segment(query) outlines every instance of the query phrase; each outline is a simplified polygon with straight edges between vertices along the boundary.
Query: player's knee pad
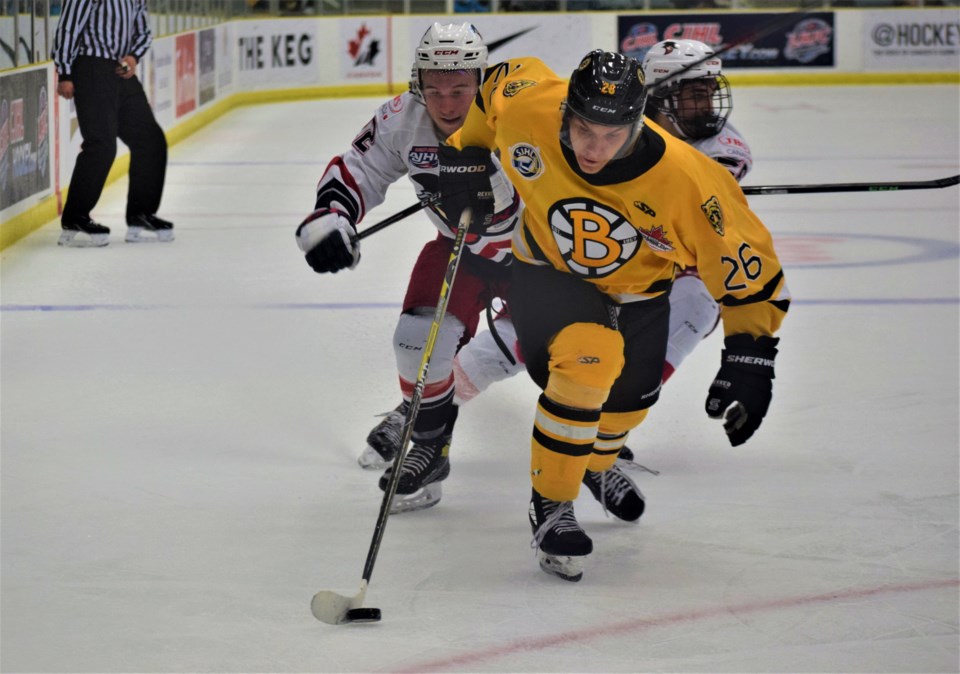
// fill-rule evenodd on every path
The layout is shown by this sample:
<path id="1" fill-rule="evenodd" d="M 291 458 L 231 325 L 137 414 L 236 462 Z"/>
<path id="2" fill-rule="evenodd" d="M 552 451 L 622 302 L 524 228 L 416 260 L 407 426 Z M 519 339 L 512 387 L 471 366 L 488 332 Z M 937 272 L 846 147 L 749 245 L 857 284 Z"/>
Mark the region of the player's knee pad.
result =
<path id="1" fill-rule="evenodd" d="M 509 378 L 525 369 L 519 353 L 515 331 L 510 320 L 499 320 L 494 324 L 503 346 L 497 342 L 490 330 L 481 332 L 459 351 L 454 363 L 457 403 L 462 404 L 467 402 L 496 382 Z M 510 352 L 505 354 L 504 347 Z"/>
<path id="2" fill-rule="evenodd" d="M 604 411 L 601 413 L 599 425 L 599 432 L 608 435 L 616 435 L 628 432 L 642 423 L 649 412 L 649 408 L 641 410 L 628 412 L 612 412 Z"/>
<path id="3" fill-rule="evenodd" d="M 394 332 L 394 346 L 398 371 L 401 379 L 414 382 L 418 376 L 423 354 L 433 321 L 434 308 L 422 308 L 401 315 Z M 441 323 L 433 348 L 426 383 L 432 383 L 450 378 L 458 345 L 463 336 L 465 327 L 459 319 L 448 314 Z"/>
<path id="4" fill-rule="evenodd" d="M 551 399 L 574 408 L 592 409 L 601 407 L 608 397 L 610 390 L 624 366 L 624 337 L 617 331 L 595 323 L 575 323 L 564 328 L 554 337 L 549 347 L 550 358 L 549 367 L 550 372 L 546 392 Z"/>
<path id="5" fill-rule="evenodd" d="M 588 465 L 588 469 L 595 472 L 607 470 L 614 464 L 621 450 L 625 444 L 629 431 L 640 424 L 649 412 L 649 408 L 633 412 L 619 413 L 603 412 L 600 418 L 598 434 L 594 445 L 594 449 Z"/>

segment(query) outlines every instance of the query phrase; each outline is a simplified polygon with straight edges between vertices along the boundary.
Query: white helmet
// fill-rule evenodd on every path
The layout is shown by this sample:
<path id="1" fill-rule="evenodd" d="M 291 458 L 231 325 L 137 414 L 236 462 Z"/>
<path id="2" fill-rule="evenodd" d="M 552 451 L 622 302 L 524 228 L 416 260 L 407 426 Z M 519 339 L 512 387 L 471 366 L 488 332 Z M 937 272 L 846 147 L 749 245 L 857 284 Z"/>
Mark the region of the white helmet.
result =
<path id="1" fill-rule="evenodd" d="M 648 101 L 648 114 L 654 111 L 662 112 L 686 137 L 694 139 L 715 135 L 721 131 L 732 109 L 732 98 L 728 80 L 722 75 L 722 62 L 713 48 L 702 42 L 694 40 L 664 40 L 651 47 L 645 56 L 642 65 L 644 76 L 650 91 Z M 716 84 L 712 92 L 712 112 L 708 114 L 702 112 L 694 117 L 684 114 L 680 107 L 679 93 L 685 83 L 696 80 L 706 80 Z"/>
<path id="2" fill-rule="evenodd" d="M 411 85 L 411 90 L 418 94 L 422 70 L 478 70 L 478 85 L 482 80 L 483 72 L 487 65 L 488 51 L 481 36 L 471 23 L 453 24 L 434 23 L 424 34 L 416 50 Z"/>

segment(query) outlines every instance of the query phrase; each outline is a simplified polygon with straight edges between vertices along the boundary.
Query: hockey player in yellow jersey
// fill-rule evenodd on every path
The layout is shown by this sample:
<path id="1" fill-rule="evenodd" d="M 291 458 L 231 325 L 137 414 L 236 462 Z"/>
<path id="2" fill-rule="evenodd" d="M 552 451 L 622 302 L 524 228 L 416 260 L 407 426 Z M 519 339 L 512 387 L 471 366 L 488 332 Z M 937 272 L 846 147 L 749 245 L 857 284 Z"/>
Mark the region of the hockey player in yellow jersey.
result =
<path id="1" fill-rule="evenodd" d="M 612 466 L 630 430 L 640 424 L 659 396 L 669 321 L 668 295 L 676 267 L 696 266 L 708 290 L 722 306 L 725 343 L 719 372 L 707 391 L 707 415 L 723 419 L 730 444 L 741 445 L 757 431 L 770 403 L 778 339 L 774 337 L 789 305 L 789 293 L 768 230 L 750 209 L 735 179 L 726 169 L 641 116 L 647 93 L 640 64 L 631 58 L 597 49 L 584 57 L 567 84 L 535 57 L 516 59 L 492 66 L 462 128 L 440 150 L 440 186 L 443 209 L 458 212 L 470 205 L 476 221 L 488 218 L 492 206 L 481 166 L 490 150 L 498 150 L 504 168 L 526 205 L 521 226 L 515 232 L 510 306 L 527 371 L 543 392 L 538 400 L 531 443 L 532 495 L 529 514 L 542 569 L 567 580 L 579 580 L 593 544 L 574 516 L 573 505 L 585 470 L 604 471 Z"/>

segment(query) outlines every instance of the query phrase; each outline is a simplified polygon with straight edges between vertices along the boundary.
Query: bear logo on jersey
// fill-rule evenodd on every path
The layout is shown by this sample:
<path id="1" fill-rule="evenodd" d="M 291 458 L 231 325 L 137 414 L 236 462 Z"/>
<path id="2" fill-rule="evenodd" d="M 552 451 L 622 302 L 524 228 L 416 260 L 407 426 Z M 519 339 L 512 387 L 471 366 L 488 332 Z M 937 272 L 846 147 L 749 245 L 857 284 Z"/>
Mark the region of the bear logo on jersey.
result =
<path id="1" fill-rule="evenodd" d="M 575 198 L 556 202 L 548 211 L 548 220 L 560 253 L 572 273 L 587 278 L 602 278 L 615 272 L 637 252 L 640 240 L 636 230 L 625 217 L 608 206 L 589 199 Z"/>
<path id="2" fill-rule="evenodd" d="M 539 148 L 526 143 L 520 143 L 511 147 L 509 151 L 511 164 L 520 176 L 528 180 L 533 180 L 539 178 L 544 172 L 544 164 L 541 158 Z"/>
<path id="3" fill-rule="evenodd" d="M 708 201 L 700 206 L 707 219 L 718 235 L 724 236 L 724 218 L 719 201 L 716 196 L 711 196 Z"/>

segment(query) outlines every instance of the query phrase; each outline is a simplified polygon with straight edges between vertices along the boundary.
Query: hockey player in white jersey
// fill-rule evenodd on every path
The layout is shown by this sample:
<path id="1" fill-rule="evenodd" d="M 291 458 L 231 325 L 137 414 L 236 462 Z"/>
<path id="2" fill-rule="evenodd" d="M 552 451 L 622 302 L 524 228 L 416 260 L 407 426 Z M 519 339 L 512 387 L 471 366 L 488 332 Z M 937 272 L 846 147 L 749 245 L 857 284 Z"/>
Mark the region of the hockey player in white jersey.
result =
<path id="1" fill-rule="evenodd" d="M 715 51 L 704 43 L 692 40 L 664 40 L 650 48 L 642 65 L 646 82 L 651 89 L 644 114 L 673 135 L 686 141 L 727 168 L 739 182 L 751 169 L 753 160 L 748 144 L 728 120 L 733 107 L 729 83 L 722 73 L 721 58 L 709 58 Z M 670 334 L 663 374 L 665 383 L 681 363 L 716 326 L 719 320 L 719 307 L 705 287 L 695 268 L 678 269 L 670 296 Z M 460 351 L 454 363 L 457 405 L 464 404 L 494 383 L 510 377 L 523 369 L 516 344 L 516 334 L 509 320 L 495 322 L 495 332 L 483 331 Z M 394 456 L 403 424 L 403 413 L 395 411 L 388 414 L 369 434 L 367 447 L 359 463 L 365 467 L 382 466 Z M 615 497 L 617 493 L 607 481 L 620 479 L 622 471 L 616 466 L 604 476 L 587 471 L 583 483 L 620 519 L 628 519 L 636 510 L 636 502 L 630 497 L 625 504 Z M 631 461 L 633 454 L 626 445 L 621 451 L 620 458 Z M 703 62 L 676 75 L 685 68 L 698 60 Z"/>
<path id="2" fill-rule="evenodd" d="M 748 144 L 728 120 L 733 107 L 729 83 L 722 73 L 722 60 L 718 57 L 710 58 L 716 50 L 702 42 L 691 40 L 664 40 L 651 47 L 643 59 L 642 67 L 647 85 L 650 89 L 644 114 L 675 136 L 684 140 L 728 169 L 739 183 L 752 168 L 752 156 Z M 671 310 L 668 345 L 663 377 L 665 383 L 680 364 L 716 326 L 720 317 L 720 309 L 707 290 L 694 267 L 678 269 L 670 297 Z"/>
<path id="3" fill-rule="evenodd" d="M 381 106 L 344 153 L 332 159 L 318 184 L 315 210 L 298 228 L 296 237 L 309 265 L 320 274 L 355 268 L 361 259 L 356 226 L 371 209 L 383 202 L 388 187 L 406 174 L 422 201 L 438 192 L 438 145 L 461 127 L 479 87 L 487 61 L 487 48 L 472 24 L 432 24 L 417 47 L 410 90 Z M 465 252 L 450 292 L 448 307 L 436 339 L 419 413 L 414 423 L 412 443 L 401 469 L 393 512 L 430 507 L 441 498 L 441 483 L 450 473 L 448 453 L 455 416 L 453 362 L 457 351 L 475 335 L 481 314 L 498 297 L 505 297 L 512 258 L 511 239 L 523 205 L 491 154 L 495 202 L 492 220 L 486 227 L 472 225 L 465 242 Z M 455 236 L 459 213 L 446 215 L 437 207 L 426 212 L 440 234 L 424 246 L 412 272 L 393 340 L 404 403 L 388 416 L 395 455 L 404 419 L 404 406 L 411 397 Z M 362 455 L 361 466 L 378 463 Z M 388 482 L 389 469 L 380 480 L 382 490 Z M 513 330 L 503 328 L 513 341 Z M 505 316 L 497 323 L 509 323 Z"/>

